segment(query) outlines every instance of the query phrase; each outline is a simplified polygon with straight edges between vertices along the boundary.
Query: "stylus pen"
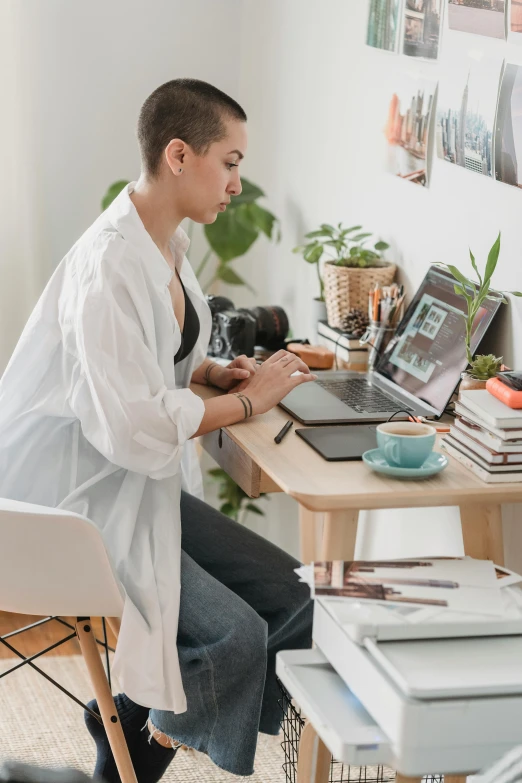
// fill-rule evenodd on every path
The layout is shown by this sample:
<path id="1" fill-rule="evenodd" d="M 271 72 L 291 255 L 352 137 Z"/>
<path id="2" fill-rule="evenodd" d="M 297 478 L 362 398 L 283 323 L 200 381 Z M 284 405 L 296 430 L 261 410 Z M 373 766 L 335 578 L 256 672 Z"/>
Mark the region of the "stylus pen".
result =
<path id="1" fill-rule="evenodd" d="M 282 440 L 288 432 L 292 426 L 293 425 L 293 421 L 292 420 L 288 420 L 278 434 L 274 437 L 274 441 L 278 444 L 280 444 Z"/>

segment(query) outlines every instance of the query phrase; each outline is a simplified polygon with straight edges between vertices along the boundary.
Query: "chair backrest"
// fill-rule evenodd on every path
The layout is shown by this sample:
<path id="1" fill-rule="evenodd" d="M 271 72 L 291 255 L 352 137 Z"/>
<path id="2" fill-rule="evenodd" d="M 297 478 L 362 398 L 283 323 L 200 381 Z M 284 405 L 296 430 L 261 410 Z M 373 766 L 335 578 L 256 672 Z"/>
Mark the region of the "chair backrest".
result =
<path id="1" fill-rule="evenodd" d="M 123 611 L 124 593 L 106 549 L 100 531 L 90 520 L 77 514 L 52 508 L 0 498 L 0 610 L 25 614 L 121 617 Z"/>

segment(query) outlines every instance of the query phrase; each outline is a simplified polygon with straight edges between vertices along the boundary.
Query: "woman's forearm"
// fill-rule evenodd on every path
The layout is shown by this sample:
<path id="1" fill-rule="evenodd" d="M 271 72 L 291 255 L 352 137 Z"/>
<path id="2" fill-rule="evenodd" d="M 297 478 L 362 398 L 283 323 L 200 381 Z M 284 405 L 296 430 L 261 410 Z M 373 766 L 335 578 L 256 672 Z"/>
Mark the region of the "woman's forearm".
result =
<path id="1" fill-rule="evenodd" d="M 197 437 L 241 421 L 255 413 L 251 404 L 251 400 L 248 395 L 241 394 L 240 396 L 234 393 L 218 396 L 204 401 L 205 408 L 205 412 L 198 429 L 192 437 Z"/>
<path id="2" fill-rule="evenodd" d="M 219 365 L 211 359 L 207 357 L 199 367 L 192 373 L 191 382 L 208 385 L 212 385 L 212 374 Z"/>

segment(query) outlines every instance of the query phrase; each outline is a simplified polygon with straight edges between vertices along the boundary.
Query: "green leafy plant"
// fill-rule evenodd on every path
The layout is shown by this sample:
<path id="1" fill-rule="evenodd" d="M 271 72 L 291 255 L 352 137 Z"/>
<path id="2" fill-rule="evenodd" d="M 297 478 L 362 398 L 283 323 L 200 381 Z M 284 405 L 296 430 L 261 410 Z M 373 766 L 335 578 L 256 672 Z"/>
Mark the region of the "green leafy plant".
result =
<path id="1" fill-rule="evenodd" d="M 245 516 L 249 512 L 264 516 L 265 512 L 255 504 L 252 500 L 228 475 L 225 471 L 220 468 L 216 468 L 208 471 L 209 476 L 219 484 L 218 498 L 223 501 L 219 510 L 224 514 L 239 522 L 244 522 Z"/>
<path id="2" fill-rule="evenodd" d="M 230 264 L 230 262 L 246 253 L 262 233 L 272 240 L 279 241 L 281 237 L 278 220 L 273 214 L 257 203 L 265 194 L 259 187 L 242 177 L 242 191 L 240 195 L 232 197 L 226 211 L 218 213 L 215 223 L 204 226 L 204 231 L 209 247 L 196 270 L 196 275 L 201 282 L 202 275 L 210 261 L 214 260 L 214 267 L 210 277 L 202 287 L 206 293 L 217 279 L 231 285 L 244 285 L 253 290 L 246 280 L 242 278 Z M 102 201 L 102 210 L 105 210 L 127 184 L 127 180 L 119 180 L 109 187 Z"/>
<path id="3" fill-rule="evenodd" d="M 305 261 L 316 265 L 320 288 L 320 300 L 324 302 L 324 288 L 320 270 L 320 262 L 324 254 L 329 254 L 326 260 L 339 266 L 366 268 L 382 265 L 382 253 L 390 247 L 387 243 L 380 241 L 376 242 L 371 249 L 365 246 L 373 234 L 366 232 L 360 233 L 362 226 L 343 227 L 342 222 L 335 227 L 329 224 L 321 224 L 320 228 L 306 234 L 305 238 L 311 240 L 305 244 L 294 247 L 293 252 L 302 254 Z"/>
<path id="4" fill-rule="evenodd" d="M 485 381 L 492 377 L 496 377 L 497 373 L 501 370 L 502 362 L 503 361 L 502 357 L 496 357 L 492 354 L 487 355 L 477 355 L 471 363 L 469 373 L 471 377 L 477 380 Z"/>
<path id="5" fill-rule="evenodd" d="M 230 266 L 230 262 L 246 253 L 257 239 L 261 232 L 269 239 L 279 241 L 281 236 L 277 218 L 270 212 L 256 202 L 265 195 L 259 187 L 242 177 L 242 193 L 233 197 L 225 212 L 219 212 L 215 222 L 204 226 L 204 232 L 210 247 L 196 270 L 196 274 L 199 279 L 208 263 L 214 255 L 216 262 L 212 275 L 205 285 L 206 292 L 217 279 L 231 285 L 244 285 L 253 290 L 249 284 Z"/>
<path id="6" fill-rule="evenodd" d="M 491 290 L 491 280 L 496 268 L 500 252 L 501 240 L 500 232 L 489 252 L 483 276 L 479 271 L 476 261 L 471 249 L 469 251 L 471 264 L 479 282 L 478 284 L 468 278 L 455 266 L 442 263 L 437 264 L 447 269 L 457 281 L 454 285 L 455 293 L 463 297 L 467 304 L 467 312 L 463 314 L 466 326 L 465 342 L 467 359 L 470 366 L 474 360 L 471 348 L 471 342 L 474 322 L 481 306 L 485 300 L 508 303 L 503 292 Z M 512 290 L 510 293 L 518 297 L 522 297 L 522 293 Z"/>

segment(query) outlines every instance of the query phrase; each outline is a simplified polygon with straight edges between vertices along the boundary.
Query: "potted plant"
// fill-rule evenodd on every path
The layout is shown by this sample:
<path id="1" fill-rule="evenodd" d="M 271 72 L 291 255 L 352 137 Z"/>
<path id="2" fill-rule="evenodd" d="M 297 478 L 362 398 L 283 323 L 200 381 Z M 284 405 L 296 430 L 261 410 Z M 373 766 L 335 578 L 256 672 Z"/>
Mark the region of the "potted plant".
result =
<path id="1" fill-rule="evenodd" d="M 322 224 L 319 229 L 308 233 L 305 238 L 311 240 L 306 244 L 295 248 L 295 252 L 301 252 L 306 261 L 317 264 L 322 296 L 325 300 L 329 326 L 343 329 L 343 320 L 347 314 L 353 310 L 366 311 L 368 306 L 368 294 L 374 284 L 387 285 L 392 284 L 397 266 L 383 260 L 382 254 L 390 245 L 381 241 L 374 243 L 372 248 L 367 246 L 372 234 L 367 232 L 361 232 L 362 226 L 343 227 L 341 222 L 336 227 L 328 224 Z M 322 278 L 319 272 L 319 264 L 325 254 Z"/>
<path id="2" fill-rule="evenodd" d="M 479 281 L 478 285 L 468 278 L 455 266 L 441 263 L 438 265 L 445 267 L 455 279 L 454 289 L 456 294 L 463 297 L 466 301 L 467 307 L 466 312 L 462 314 L 465 320 L 465 338 L 466 356 L 470 366 L 466 372 L 462 372 L 460 390 L 485 388 L 488 379 L 495 376 L 502 367 L 502 359 L 491 354 L 473 356 L 472 341 L 474 330 L 474 325 L 481 306 L 486 299 L 507 303 L 504 293 L 496 290 L 491 290 L 491 279 L 496 268 L 500 251 L 501 235 L 500 233 L 490 250 L 483 275 L 479 272 L 473 252 L 469 250 L 472 267 Z M 513 295 L 520 297 L 522 293 L 512 290 Z"/>

